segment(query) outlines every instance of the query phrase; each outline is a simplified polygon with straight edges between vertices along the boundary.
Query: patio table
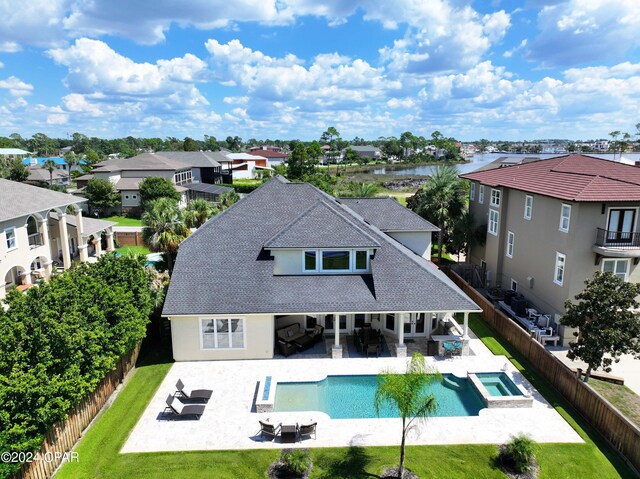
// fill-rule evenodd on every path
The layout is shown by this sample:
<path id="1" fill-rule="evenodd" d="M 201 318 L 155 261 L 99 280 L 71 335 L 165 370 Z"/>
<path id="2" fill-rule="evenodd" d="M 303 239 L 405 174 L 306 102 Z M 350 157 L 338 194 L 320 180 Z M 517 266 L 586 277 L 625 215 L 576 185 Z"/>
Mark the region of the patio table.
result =
<path id="1" fill-rule="evenodd" d="M 297 434 L 297 425 L 281 425 L 280 431 L 281 441 L 284 443 L 295 443 Z"/>

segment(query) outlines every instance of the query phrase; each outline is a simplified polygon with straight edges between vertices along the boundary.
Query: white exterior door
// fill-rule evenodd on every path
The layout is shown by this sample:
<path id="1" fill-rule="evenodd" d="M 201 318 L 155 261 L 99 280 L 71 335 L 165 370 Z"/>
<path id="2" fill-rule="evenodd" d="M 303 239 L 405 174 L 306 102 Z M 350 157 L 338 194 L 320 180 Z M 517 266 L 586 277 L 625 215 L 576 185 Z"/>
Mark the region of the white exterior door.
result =
<path id="1" fill-rule="evenodd" d="M 427 313 L 410 313 L 410 323 L 404 323 L 404 337 L 422 337 L 426 336 L 427 332 Z"/>

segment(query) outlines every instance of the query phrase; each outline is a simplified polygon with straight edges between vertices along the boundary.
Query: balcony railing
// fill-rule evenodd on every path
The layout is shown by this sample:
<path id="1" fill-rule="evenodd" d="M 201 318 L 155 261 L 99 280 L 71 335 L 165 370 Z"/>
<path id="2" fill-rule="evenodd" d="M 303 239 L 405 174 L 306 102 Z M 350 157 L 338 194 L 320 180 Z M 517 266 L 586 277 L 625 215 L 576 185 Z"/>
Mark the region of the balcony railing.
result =
<path id="1" fill-rule="evenodd" d="M 33 233 L 35 234 L 28 235 L 28 241 L 31 249 L 41 246 L 44 244 L 42 234 L 40 233 Z"/>
<path id="2" fill-rule="evenodd" d="M 630 232 L 606 230 L 601 228 L 597 228 L 596 246 L 617 248 L 620 249 L 633 249 L 640 248 L 640 233 L 636 232 Z"/>

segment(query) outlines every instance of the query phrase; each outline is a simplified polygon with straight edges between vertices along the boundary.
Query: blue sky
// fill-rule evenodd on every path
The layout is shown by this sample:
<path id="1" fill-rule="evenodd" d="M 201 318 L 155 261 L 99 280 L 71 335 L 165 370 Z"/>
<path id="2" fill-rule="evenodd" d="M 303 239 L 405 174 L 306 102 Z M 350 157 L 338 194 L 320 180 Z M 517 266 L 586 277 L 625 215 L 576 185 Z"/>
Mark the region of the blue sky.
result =
<path id="1" fill-rule="evenodd" d="M 135 136 L 218 137 L 317 139 L 328 126 L 335 126 L 345 139 L 400 135 L 404 130 L 428 137 L 434 129 L 463 140 L 561 138 L 577 139 L 604 138 L 611 130 L 634 132 L 640 117 L 640 13 L 635 0 L 332 0 L 201 0 L 138 2 L 126 0 L 33 0 L 16 10 L 8 1 L 0 4 L 4 20 L 0 28 L 0 135 L 17 132 L 27 137 L 39 131 L 57 138 L 76 132 L 103 137 Z"/>

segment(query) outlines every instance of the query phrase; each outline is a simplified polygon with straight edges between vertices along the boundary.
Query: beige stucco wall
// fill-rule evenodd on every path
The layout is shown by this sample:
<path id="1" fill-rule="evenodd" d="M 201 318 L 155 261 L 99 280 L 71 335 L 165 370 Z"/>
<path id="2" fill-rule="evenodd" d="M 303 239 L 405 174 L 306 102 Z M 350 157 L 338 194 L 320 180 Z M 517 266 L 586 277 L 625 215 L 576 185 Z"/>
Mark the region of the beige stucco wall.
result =
<path id="1" fill-rule="evenodd" d="M 431 256 L 431 232 L 417 231 L 403 231 L 401 232 L 387 232 L 387 234 L 417 254 L 429 260 Z"/>
<path id="2" fill-rule="evenodd" d="M 140 194 L 138 190 L 121 190 L 121 201 L 123 207 L 136 207 L 140 205 Z"/>
<path id="3" fill-rule="evenodd" d="M 51 254 L 48 247 L 44 245 L 34 248 L 29 247 L 27 228 L 26 223 L 29 216 L 25 216 L 0 223 L 0 281 L 4 282 L 7 272 L 17 266 L 21 268 L 26 272 L 29 272 L 31 264 L 36 258 L 40 257 L 47 261 L 51 260 Z M 9 250 L 7 247 L 7 239 L 5 234 L 5 230 L 12 227 L 15 227 L 16 248 Z"/>
<path id="4" fill-rule="evenodd" d="M 271 315 L 205 315 L 201 316 L 170 316 L 174 361 L 206 360 L 228 360 L 251 359 L 264 359 L 273 357 L 274 339 L 274 321 Z M 221 350 L 209 349 L 201 349 L 200 319 L 211 318 L 229 318 L 241 317 L 245 318 L 245 348 Z"/>

